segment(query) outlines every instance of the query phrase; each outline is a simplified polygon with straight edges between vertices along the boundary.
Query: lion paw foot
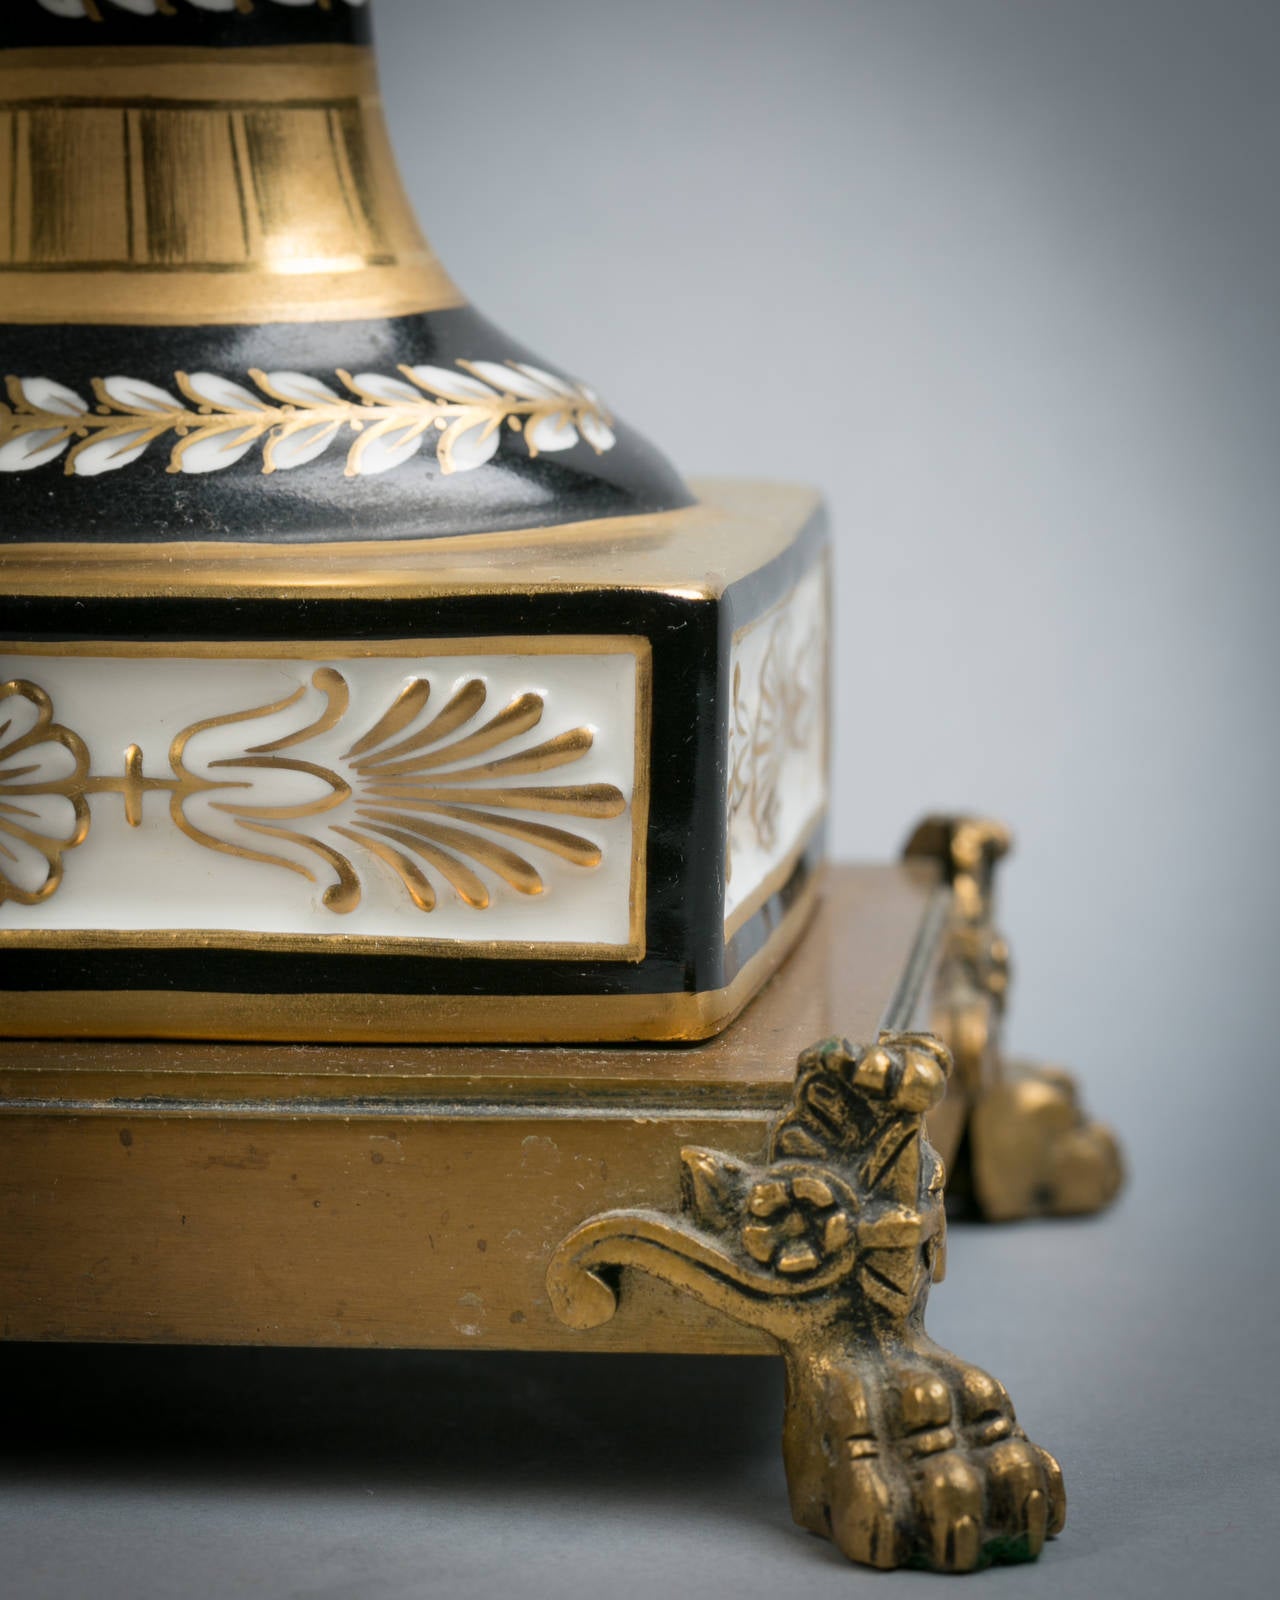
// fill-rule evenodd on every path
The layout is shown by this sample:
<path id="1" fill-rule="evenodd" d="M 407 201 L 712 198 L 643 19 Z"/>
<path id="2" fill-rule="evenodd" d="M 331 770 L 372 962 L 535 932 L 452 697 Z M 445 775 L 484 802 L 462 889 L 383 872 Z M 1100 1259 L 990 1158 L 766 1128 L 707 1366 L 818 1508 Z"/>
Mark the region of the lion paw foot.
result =
<path id="1" fill-rule="evenodd" d="M 1065 1523 L 1065 1497 L 1061 1472 L 1054 1458 L 1024 1436 L 1004 1387 L 980 1370 L 938 1353 L 937 1357 L 915 1355 L 877 1370 L 827 1369 L 818 1418 L 821 1467 L 806 1485 L 803 1471 L 793 1485 L 797 1521 L 830 1537 L 850 1560 L 874 1567 L 920 1566 L 944 1572 L 966 1572 L 994 1564 L 1033 1560 Z"/>
<path id="2" fill-rule="evenodd" d="M 1102 1210 L 1114 1200 L 1124 1182 L 1123 1162 L 1118 1142 L 1108 1128 L 1089 1119 L 1080 1105 L 1075 1079 L 1062 1070 L 1015 1063 L 1008 1065 L 1005 1077 L 980 1097 L 972 1112 L 971 1135 L 975 1194 L 986 1218 L 997 1222 L 1035 1215 L 1082 1215 Z"/>

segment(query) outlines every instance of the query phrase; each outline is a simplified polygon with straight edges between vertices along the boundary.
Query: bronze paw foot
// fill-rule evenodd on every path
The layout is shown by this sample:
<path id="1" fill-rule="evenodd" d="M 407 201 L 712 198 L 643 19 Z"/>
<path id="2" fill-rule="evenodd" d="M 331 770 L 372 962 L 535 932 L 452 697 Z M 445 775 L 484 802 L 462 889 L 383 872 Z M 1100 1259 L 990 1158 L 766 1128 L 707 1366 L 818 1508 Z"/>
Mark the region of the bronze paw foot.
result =
<path id="1" fill-rule="evenodd" d="M 1003 1386 L 979 1369 L 960 1362 L 923 1338 L 893 1346 L 807 1360 L 788 1354 L 788 1408 L 784 1436 L 794 1519 L 809 1530 L 830 1537 L 851 1560 L 880 1568 L 915 1565 L 962 1573 L 993 1563 L 1033 1560 L 1065 1523 L 1065 1502 L 1061 1471 L 1053 1457 L 1025 1438 Z"/>
<path id="2" fill-rule="evenodd" d="M 1000 1034 L 1010 981 L 1009 946 L 993 925 L 995 867 L 1011 846 L 1010 832 L 1000 823 L 976 818 L 937 816 L 921 822 L 906 846 L 906 858 L 938 861 L 952 889 L 951 921 L 936 987 L 933 1027 L 952 1052 L 956 1070 L 945 1103 L 931 1119 L 931 1135 L 947 1162 L 953 1166 L 967 1142 L 971 1197 L 981 1215 L 994 1222 L 1038 1215 L 1077 1215 L 1100 1211 L 1114 1200 L 1123 1184 L 1123 1158 L 1115 1136 L 1083 1111 L 1073 1077 L 1063 1071 L 1005 1059 Z"/>
<path id="3" fill-rule="evenodd" d="M 1110 1205 L 1123 1185 L 1123 1163 L 1118 1142 L 1108 1127 L 1088 1119 L 1078 1102 L 1076 1086 L 1070 1074 L 1028 1063 L 1005 1062 L 1001 1079 L 979 1094 L 970 1115 L 970 1147 L 974 1195 L 984 1215 L 991 1221 L 1006 1221 L 1038 1214 L 1066 1216 L 1094 1213 Z"/>
<path id="4" fill-rule="evenodd" d="M 773 1131 L 765 1164 L 755 1166 L 700 1147 L 684 1150 L 685 1194 L 680 1215 L 640 1210 L 607 1212 L 578 1227 L 558 1248 L 547 1272 L 548 1293 L 561 1319 L 584 1331 L 606 1322 L 617 1308 L 621 1269 L 641 1270 L 776 1338 L 786 1363 L 789 1384 L 783 1446 L 793 1514 L 802 1526 L 832 1539 L 850 1559 L 882 1569 L 909 1564 L 959 1572 L 996 1562 L 1033 1559 L 1064 1522 L 1065 1500 L 1057 1462 L 1023 1435 L 1002 1385 L 932 1344 L 922 1325 L 928 1289 L 940 1261 L 944 1224 L 942 1163 L 924 1137 L 923 1117 L 944 1093 L 951 1060 L 933 1035 L 886 1035 L 866 1050 L 831 1039 L 801 1056 L 794 1100 Z"/>

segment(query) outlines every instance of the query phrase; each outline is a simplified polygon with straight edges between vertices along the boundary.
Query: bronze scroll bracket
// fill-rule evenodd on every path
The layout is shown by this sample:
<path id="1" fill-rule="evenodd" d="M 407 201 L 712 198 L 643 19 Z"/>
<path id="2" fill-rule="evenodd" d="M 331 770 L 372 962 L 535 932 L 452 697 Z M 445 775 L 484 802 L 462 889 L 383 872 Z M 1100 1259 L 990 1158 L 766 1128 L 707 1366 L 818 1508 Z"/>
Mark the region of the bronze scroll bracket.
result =
<path id="1" fill-rule="evenodd" d="M 764 1165 L 753 1165 L 701 1147 L 683 1149 L 684 1191 L 679 1214 L 640 1209 L 606 1212 L 580 1225 L 557 1247 L 546 1276 L 551 1303 L 566 1325 L 587 1331 L 611 1319 L 625 1290 L 620 1268 L 642 1271 L 775 1338 L 787 1366 L 784 1454 L 793 1516 L 803 1527 L 832 1539 L 850 1559 L 882 1569 L 912 1564 L 958 1573 L 994 1563 L 1034 1559 L 1064 1522 L 1062 1473 L 1053 1457 L 1026 1439 L 1002 1384 L 935 1345 L 923 1327 L 928 1288 L 940 1265 L 945 1230 L 942 1163 L 924 1136 L 924 1114 L 943 1097 L 951 1067 L 949 1051 L 933 1034 L 885 1034 L 865 1049 L 831 1038 L 801 1055 L 792 1101 L 772 1130 Z"/>

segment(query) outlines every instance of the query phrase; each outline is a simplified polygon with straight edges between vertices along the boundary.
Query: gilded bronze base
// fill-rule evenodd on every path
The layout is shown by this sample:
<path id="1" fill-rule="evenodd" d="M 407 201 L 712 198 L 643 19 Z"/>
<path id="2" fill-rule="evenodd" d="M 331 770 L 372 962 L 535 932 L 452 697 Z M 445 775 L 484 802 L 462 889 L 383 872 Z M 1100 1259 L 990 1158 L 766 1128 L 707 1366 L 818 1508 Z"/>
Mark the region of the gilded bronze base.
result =
<path id="1" fill-rule="evenodd" d="M 1062 1479 L 1052 1458 L 1024 1438 L 1000 1383 L 935 1346 L 923 1328 L 925 1296 L 942 1258 L 944 1162 L 970 1162 L 969 1183 L 987 1216 L 1094 1208 L 1116 1192 L 1120 1168 L 1113 1141 L 1082 1118 L 1061 1079 L 1016 1072 L 995 1047 L 1007 964 L 990 925 L 990 868 L 1002 837 L 979 823 L 929 823 L 897 866 L 831 868 L 809 932 L 778 974 L 730 1028 L 699 1046 L 378 1046 L 64 1040 L 0 1040 L 0 1328 L 7 1339 L 784 1355 L 789 1381 L 784 1443 L 794 1516 L 862 1563 L 960 1569 L 1034 1556 L 1063 1523 Z M 841 1028 L 872 1044 L 857 1050 L 830 1037 Z"/>
<path id="2" fill-rule="evenodd" d="M 832 1039 L 801 1054 L 794 1098 L 773 1131 L 763 1165 L 704 1148 L 683 1149 L 684 1184 L 679 1211 L 618 1210 L 595 1217 L 566 1237 L 548 1269 L 550 1301 L 567 1325 L 588 1331 L 611 1321 L 623 1290 L 623 1267 L 646 1274 L 775 1339 L 786 1363 L 788 1394 L 783 1444 L 793 1516 L 802 1527 L 833 1540 L 849 1559 L 875 1567 L 921 1566 L 952 1573 L 1035 1558 L 1066 1520 L 1062 1473 L 1054 1457 L 1026 1439 L 1001 1383 L 934 1344 L 923 1327 L 928 1285 L 942 1273 L 945 1222 L 943 1161 L 923 1133 L 926 1112 L 949 1161 L 964 1161 L 964 1193 L 990 1221 L 1099 1211 L 1113 1199 L 1124 1181 L 1119 1146 L 1110 1131 L 1086 1118 L 1068 1073 L 1005 1060 L 999 1035 L 1009 983 L 1009 951 L 993 922 L 993 870 L 1011 842 L 1001 823 L 939 816 L 922 822 L 907 845 L 906 861 L 933 863 L 951 891 L 931 985 L 933 1033 L 890 1033 L 863 1050 Z"/>
<path id="3" fill-rule="evenodd" d="M 777 1340 L 788 1370 L 784 1449 L 793 1516 L 802 1527 L 832 1539 L 851 1560 L 881 1568 L 913 1565 L 960 1573 L 993 1563 L 1034 1559 L 1066 1519 L 1062 1474 L 1054 1458 L 1025 1438 L 1001 1383 L 936 1346 L 923 1329 L 927 1291 L 940 1266 L 945 1229 L 942 1164 L 923 1135 L 924 1115 L 943 1095 L 951 1065 L 946 1048 L 931 1034 L 882 1034 L 877 1044 L 858 1050 L 832 1039 L 801 1055 L 794 1100 L 773 1131 L 765 1165 L 747 1164 L 714 1150 L 686 1147 L 684 1204 L 676 1215 L 641 1209 L 606 1212 L 567 1236 L 547 1271 L 552 1305 L 568 1325 L 587 1330 L 611 1319 L 619 1301 L 615 1273 L 625 1267 L 649 1274 Z"/>

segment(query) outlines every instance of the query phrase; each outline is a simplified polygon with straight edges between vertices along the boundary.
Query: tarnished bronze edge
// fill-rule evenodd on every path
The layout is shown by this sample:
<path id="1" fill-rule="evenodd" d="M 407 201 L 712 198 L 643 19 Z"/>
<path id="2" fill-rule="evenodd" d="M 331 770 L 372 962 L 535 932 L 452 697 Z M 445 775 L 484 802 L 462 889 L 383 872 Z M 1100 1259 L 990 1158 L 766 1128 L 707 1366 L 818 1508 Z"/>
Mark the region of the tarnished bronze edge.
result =
<path id="1" fill-rule="evenodd" d="M 717 1122 L 734 1121 L 764 1125 L 785 1101 L 791 1085 L 781 1082 L 767 1093 L 737 1084 L 712 1091 L 685 1086 L 669 1092 L 618 1090 L 615 1085 L 607 1095 L 584 1095 L 581 1083 L 555 1097 L 540 1096 L 534 1087 L 505 1098 L 478 1092 L 475 1099 L 457 1093 L 334 1100 L 303 1096 L 267 1100 L 241 1099 L 234 1096 L 208 1100 L 179 1096 L 0 1096 L 0 1116 L 45 1115 L 100 1115 L 142 1117 L 193 1116 L 307 1120 L 376 1121 L 429 1118 L 431 1122 L 524 1119 L 569 1120 L 633 1120 L 640 1111 L 647 1120 L 670 1120 L 685 1124 L 713 1115 Z"/>
<path id="2" fill-rule="evenodd" d="M 948 885 L 939 882 L 931 895 L 920 929 L 894 994 L 885 1010 L 880 1026 L 887 1032 L 908 1032 L 925 1021 L 923 1013 L 932 1001 L 932 983 L 944 951 L 952 904 L 952 895 Z M 934 875 L 928 865 L 921 867 L 921 876 Z"/>

